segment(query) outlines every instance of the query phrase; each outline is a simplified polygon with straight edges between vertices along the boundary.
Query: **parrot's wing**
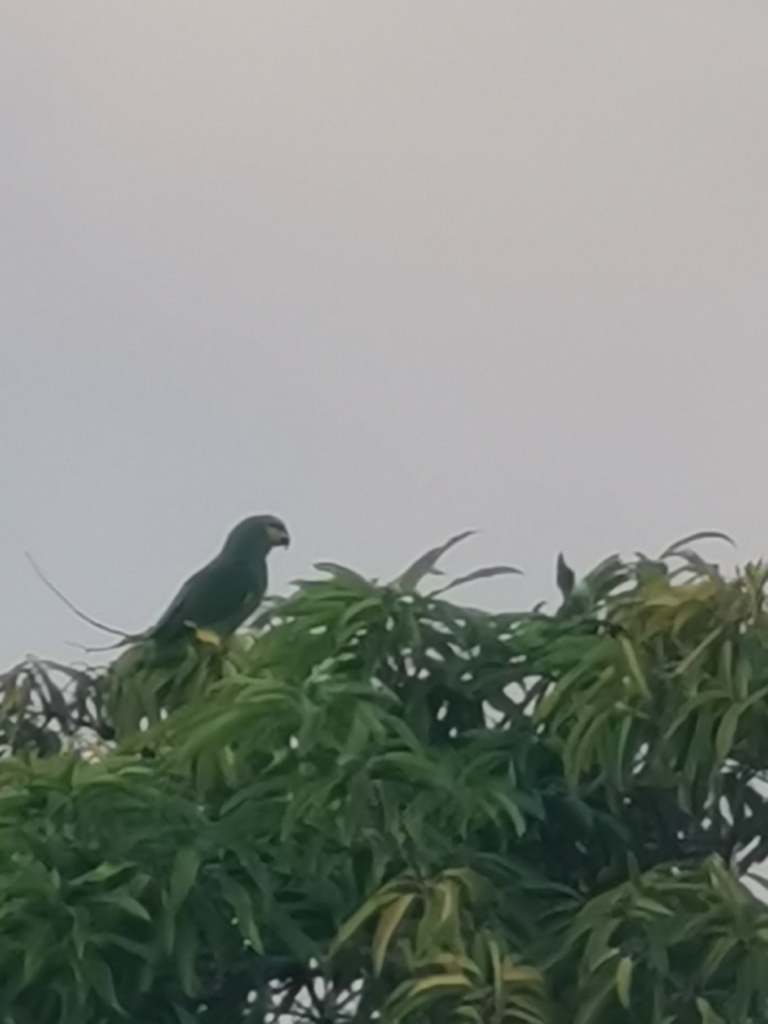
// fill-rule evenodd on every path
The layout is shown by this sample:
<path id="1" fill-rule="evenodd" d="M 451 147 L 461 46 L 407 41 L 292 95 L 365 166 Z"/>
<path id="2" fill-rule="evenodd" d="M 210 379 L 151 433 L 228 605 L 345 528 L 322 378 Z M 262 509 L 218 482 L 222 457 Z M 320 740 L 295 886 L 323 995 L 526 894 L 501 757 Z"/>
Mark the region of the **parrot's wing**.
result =
<path id="1" fill-rule="evenodd" d="M 212 628 L 233 622 L 236 627 L 239 613 L 244 610 L 250 597 L 251 583 L 247 569 L 241 564 L 214 560 L 188 579 L 163 615 L 149 632 L 149 637 L 160 640 L 172 640 L 186 633 L 190 625 L 200 628 Z"/>

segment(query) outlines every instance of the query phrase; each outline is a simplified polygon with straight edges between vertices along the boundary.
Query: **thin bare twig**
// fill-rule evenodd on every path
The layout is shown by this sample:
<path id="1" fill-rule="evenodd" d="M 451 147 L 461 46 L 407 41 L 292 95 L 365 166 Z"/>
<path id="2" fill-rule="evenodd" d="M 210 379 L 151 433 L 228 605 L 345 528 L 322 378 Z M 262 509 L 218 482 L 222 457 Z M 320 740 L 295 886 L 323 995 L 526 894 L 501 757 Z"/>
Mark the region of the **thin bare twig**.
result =
<path id="1" fill-rule="evenodd" d="M 24 553 L 37 576 L 70 610 L 82 620 L 96 628 L 108 633 L 118 636 L 127 641 L 134 640 L 130 635 L 123 631 L 107 625 L 89 616 L 81 610 L 49 580 L 34 560 L 29 552 Z"/>

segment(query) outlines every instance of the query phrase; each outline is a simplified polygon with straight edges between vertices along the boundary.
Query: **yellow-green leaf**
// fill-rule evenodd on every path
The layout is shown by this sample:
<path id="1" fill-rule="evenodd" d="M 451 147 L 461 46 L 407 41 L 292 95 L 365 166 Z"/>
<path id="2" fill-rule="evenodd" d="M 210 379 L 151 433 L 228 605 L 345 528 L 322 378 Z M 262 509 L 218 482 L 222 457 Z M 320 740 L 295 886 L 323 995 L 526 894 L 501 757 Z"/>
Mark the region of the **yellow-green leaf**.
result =
<path id="1" fill-rule="evenodd" d="M 445 973 L 447 974 L 435 975 L 418 979 L 411 984 L 410 991 L 410 995 L 416 996 L 435 989 L 444 988 L 464 988 L 471 987 L 471 983 L 465 975 L 458 973 Z"/>
<path id="2" fill-rule="evenodd" d="M 502 971 L 502 976 L 505 983 L 513 985 L 539 985 L 542 981 L 542 974 L 536 969 L 529 966 L 505 962 Z"/>
<path id="3" fill-rule="evenodd" d="M 441 925 L 447 922 L 456 911 L 458 903 L 455 884 L 449 879 L 443 879 L 435 884 L 433 891 L 436 897 L 442 900 L 442 905 L 438 919 L 438 924 Z"/>
<path id="4" fill-rule="evenodd" d="M 620 959 L 616 969 L 615 980 L 618 999 L 623 1007 L 629 1008 L 632 976 L 634 966 L 631 957 L 625 956 Z"/>
<path id="5" fill-rule="evenodd" d="M 340 928 L 330 947 L 331 955 L 335 952 L 350 939 L 367 920 L 375 914 L 377 910 L 398 898 L 401 894 L 391 889 L 383 888 L 371 896 Z"/>
<path id="6" fill-rule="evenodd" d="M 372 944 L 372 956 L 374 971 L 377 976 L 381 973 L 391 939 L 415 897 L 415 893 L 408 893 L 395 898 L 382 912 L 378 921 Z"/>
<path id="7" fill-rule="evenodd" d="M 645 696 L 649 696 L 649 691 L 647 682 L 636 652 L 632 644 L 626 637 L 622 636 L 620 640 L 631 676 L 636 682 L 641 693 Z"/>

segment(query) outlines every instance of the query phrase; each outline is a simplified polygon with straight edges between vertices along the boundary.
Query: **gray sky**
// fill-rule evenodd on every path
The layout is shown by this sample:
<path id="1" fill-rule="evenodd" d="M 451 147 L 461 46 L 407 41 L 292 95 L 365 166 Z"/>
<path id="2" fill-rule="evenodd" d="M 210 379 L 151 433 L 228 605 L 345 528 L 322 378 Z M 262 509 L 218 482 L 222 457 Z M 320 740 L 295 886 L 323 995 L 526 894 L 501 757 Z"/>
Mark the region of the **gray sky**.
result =
<path id="1" fill-rule="evenodd" d="M 468 526 L 485 531 L 454 554 L 447 567 L 460 571 L 491 561 L 519 564 L 528 576 L 466 588 L 465 600 L 519 605 L 549 594 L 558 549 L 580 570 L 616 549 L 654 551 L 694 528 L 721 528 L 737 536 L 742 559 L 765 552 L 768 445 L 764 416 L 768 360 L 768 4 L 701 0 L 550 0 L 389 0 L 385 3 L 150 0 L 5 0 L 0 11 L 0 573 L 3 594 L 0 665 L 29 652 L 74 658 L 64 641 L 103 642 L 43 589 L 22 557 L 29 548 L 61 587 L 92 614 L 132 631 L 148 625 L 186 575 L 214 553 L 232 522 L 254 510 L 280 513 L 291 527 L 295 544 L 272 558 L 274 589 L 328 557 L 380 576 L 394 573 L 423 549 Z"/>

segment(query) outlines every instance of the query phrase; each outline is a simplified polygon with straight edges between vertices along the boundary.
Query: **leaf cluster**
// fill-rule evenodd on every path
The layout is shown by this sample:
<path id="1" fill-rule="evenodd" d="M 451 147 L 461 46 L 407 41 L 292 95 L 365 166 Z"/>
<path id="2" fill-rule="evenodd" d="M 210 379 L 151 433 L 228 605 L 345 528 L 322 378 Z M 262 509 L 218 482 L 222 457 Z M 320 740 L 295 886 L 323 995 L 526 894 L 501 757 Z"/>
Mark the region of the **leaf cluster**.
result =
<path id="1" fill-rule="evenodd" d="M 768 644 L 767 567 L 749 564 L 729 579 L 683 543 L 656 558 L 608 559 L 580 580 L 561 557 L 556 575 L 563 599 L 556 611 L 489 613 L 450 602 L 446 586 L 428 589 L 439 560 L 462 535 L 427 553 L 392 583 L 382 584 L 331 563 L 264 614 L 253 630 L 221 648 L 194 643 L 163 649 L 139 644 L 102 671 L 28 662 L 2 677 L 0 814 L 0 1017 L 15 1024 L 269 1021 L 542 1024 L 747 1024 L 768 1021 L 768 912 L 762 903 L 759 866 L 766 858 Z M 457 583 L 517 570 L 492 566 Z"/>

